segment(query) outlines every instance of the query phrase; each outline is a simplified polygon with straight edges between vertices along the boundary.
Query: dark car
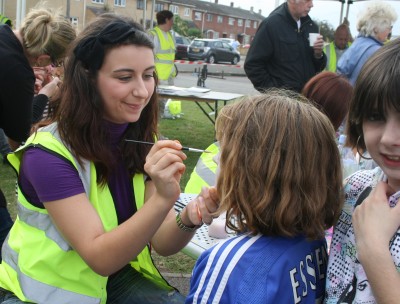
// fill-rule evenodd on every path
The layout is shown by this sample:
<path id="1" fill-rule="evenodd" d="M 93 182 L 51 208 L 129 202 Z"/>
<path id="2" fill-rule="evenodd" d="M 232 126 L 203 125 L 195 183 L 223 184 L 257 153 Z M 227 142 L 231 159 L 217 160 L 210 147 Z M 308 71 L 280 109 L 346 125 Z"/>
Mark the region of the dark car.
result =
<path id="1" fill-rule="evenodd" d="M 191 41 L 188 38 L 180 36 L 176 36 L 175 39 L 176 44 L 176 48 L 175 59 L 184 59 L 188 58 L 187 53 L 187 48 L 189 45 Z"/>
<path id="2" fill-rule="evenodd" d="M 233 64 L 237 64 L 240 60 L 240 53 L 232 48 L 229 43 L 216 39 L 195 39 L 190 44 L 187 51 L 189 60 L 204 60 L 210 63 L 225 62 L 229 62 Z"/>

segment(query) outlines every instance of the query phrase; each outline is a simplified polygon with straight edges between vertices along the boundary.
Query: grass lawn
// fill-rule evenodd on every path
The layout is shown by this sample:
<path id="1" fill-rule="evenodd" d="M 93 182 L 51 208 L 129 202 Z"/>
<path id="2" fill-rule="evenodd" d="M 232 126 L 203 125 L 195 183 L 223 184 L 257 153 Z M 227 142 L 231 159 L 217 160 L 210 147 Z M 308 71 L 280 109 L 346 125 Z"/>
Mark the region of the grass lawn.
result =
<path id="1" fill-rule="evenodd" d="M 159 129 L 162 135 L 170 139 L 176 139 L 180 141 L 182 145 L 200 149 L 204 149 L 210 145 L 214 139 L 214 127 L 208 119 L 200 110 L 194 102 L 182 101 L 182 111 L 184 114 L 178 119 L 164 119 L 160 121 Z M 161 271 L 172 272 L 191 273 L 195 260 L 181 253 L 166 258 L 154 255 L 155 262 Z M 6 196 L 9 210 L 14 219 L 17 213 L 15 192 L 16 182 L 16 176 L 14 171 L 10 166 L 0 165 L 0 186 Z M 183 190 L 200 155 L 199 153 L 187 152 L 186 169 L 181 181 L 181 189 Z"/>

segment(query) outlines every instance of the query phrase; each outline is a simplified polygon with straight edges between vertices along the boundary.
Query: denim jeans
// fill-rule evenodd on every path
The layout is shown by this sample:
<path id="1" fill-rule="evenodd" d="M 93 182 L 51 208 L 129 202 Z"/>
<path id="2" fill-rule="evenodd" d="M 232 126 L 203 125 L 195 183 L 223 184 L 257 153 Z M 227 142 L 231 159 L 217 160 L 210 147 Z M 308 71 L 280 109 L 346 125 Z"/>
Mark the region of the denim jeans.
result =
<path id="1" fill-rule="evenodd" d="M 160 303 L 162 304 L 166 303 L 171 304 L 181 304 L 185 302 L 185 297 L 176 290 L 166 290 L 161 288 L 138 272 L 130 266 L 126 266 L 119 272 L 117 274 L 110 277 L 107 286 L 107 303 L 112 304 L 156 304 Z"/>
<path id="2" fill-rule="evenodd" d="M 6 207 L 6 200 L 3 193 L 0 188 L 0 263 L 2 259 L 1 256 L 1 249 L 4 241 L 7 236 L 7 235 L 13 224 L 13 222 L 8 211 Z"/>
<path id="3" fill-rule="evenodd" d="M 20 300 L 12 293 L 1 288 L 0 289 L 0 304 L 16 304 L 27 303 Z"/>
<path id="4" fill-rule="evenodd" d="M 140 273 L 128 265 L 115 275 L 110 277 L 107 286 L 107 303 L 112 304 L 183 304 L 185 301 L 185 297 L 175 290 L 170 291 L 161 288 L 151 281 L 147 279 Z M 18 299 L 15 295 L 8 291 L 0 288 L 0 304 L 18 304 L 25 303 Z"/>
<path id="5" fill-rule="evenodd" d="M 8 143 L 7 137 L 6 136 L 3 130 L 3 129 L 0 128 L 0 153 L 4 159 L 6 155 L 11 152 L 11 149 Z"/>

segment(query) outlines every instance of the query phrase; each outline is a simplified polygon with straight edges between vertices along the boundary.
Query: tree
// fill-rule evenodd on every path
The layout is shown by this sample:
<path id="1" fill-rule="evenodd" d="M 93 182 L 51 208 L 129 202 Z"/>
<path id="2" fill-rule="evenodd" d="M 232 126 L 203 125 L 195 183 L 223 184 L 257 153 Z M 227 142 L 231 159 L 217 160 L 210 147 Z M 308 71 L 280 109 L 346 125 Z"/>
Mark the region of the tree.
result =
<path id="1" fill-rule="evenodd" d="M 326 42 L 330 42 L 334 40 L 334 32 L 335 30 L 332 25 L 325 20 L 321 21 L 318 21 L 317 19 L 316 23 L 318 24 L 320 31 L 320 33 L 323 37 Z"/>
<path id="2" fill-rule="evenodd" d="M 203 36 L 201 32 L 198 28 L 189 28 L 188 31 L 188 37 L 195 38 L 202 38 Z"/>
<path id="3" fill-rule="evenodd" d="M 188 22 L 185 20 L 184 20 L 177 15 L 174 15 L 174 19 L 173 30 L 182 36 L 189 36 L 188 30 L 189 32 Z"/>

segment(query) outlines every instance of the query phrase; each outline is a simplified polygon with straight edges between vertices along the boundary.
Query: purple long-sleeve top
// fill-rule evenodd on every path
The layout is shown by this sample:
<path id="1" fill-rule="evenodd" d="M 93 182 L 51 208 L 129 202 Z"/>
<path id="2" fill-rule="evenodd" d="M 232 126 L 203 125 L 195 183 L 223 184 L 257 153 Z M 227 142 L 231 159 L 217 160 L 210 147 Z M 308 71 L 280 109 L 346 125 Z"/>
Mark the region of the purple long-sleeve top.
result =
<path id="1" fill-rule="evenodd" d="M 24 154 L 20 171 L 19 182 L 22 191 L 25 195 L 28 201 L 33 205 L 40 208 L 44 208 L 43 203 L 67 198 L 78 194 L 85 193 L 83 185 L 76 169 L 70 164 L 61 158 L 37 147 L 29 147 Z M 129 177 L 128 172 L 121 158 L 118 158 L 116 168 L 113 172 L 108 183 L 114 201 L 119 223 L 123 222 L 134 214 L 136 210 L 132 181 Z M 117 124 L 106 122 L 110 135 L 110 144 L 116 152 L 115 155 L 118 155 L 117 148 L 119 142 L 128 125 L 126 124 Z"/>

